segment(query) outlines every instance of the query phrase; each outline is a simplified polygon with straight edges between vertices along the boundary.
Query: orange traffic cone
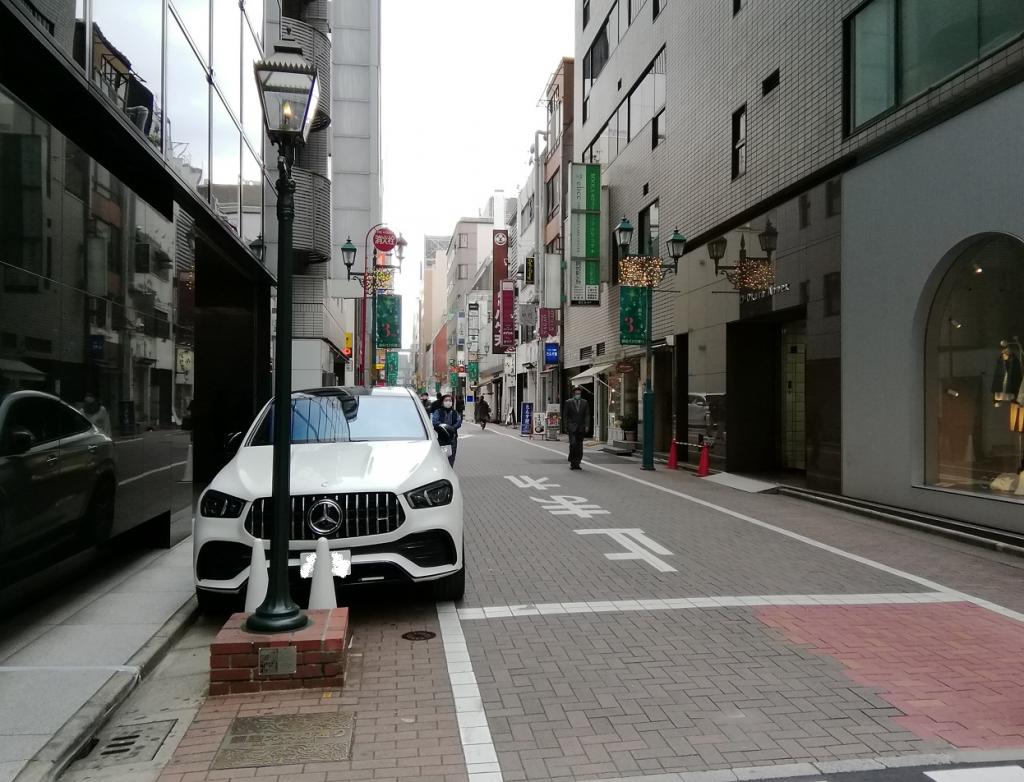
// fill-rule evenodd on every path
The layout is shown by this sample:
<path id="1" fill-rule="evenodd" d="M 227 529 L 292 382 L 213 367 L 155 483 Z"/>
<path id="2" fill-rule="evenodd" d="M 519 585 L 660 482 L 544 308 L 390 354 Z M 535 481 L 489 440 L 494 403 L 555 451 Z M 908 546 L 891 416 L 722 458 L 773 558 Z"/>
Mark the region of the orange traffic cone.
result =
<path id="1" fill-rule="evenodd" d="M 678 465 L 677 454 L 677 444 L 674 439 L 671 444 L 667 462 L 668 469 L 672 470 L 676 470 Z"/>
<path id="2" fill-rule="evenodd" d="M 697 477 L 705 477 L 709 475 L 709 446 L 706 440 L 701 445 L 698 467 L 696 474 Z"/>

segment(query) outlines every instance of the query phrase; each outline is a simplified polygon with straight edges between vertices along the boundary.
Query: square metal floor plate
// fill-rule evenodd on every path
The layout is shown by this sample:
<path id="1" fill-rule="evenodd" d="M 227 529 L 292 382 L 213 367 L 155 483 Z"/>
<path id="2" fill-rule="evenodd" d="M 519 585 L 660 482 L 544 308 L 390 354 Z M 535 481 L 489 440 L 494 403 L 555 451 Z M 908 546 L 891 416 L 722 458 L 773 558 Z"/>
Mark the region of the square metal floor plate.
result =
<path id="1" fill-rule="evenodd" d="M 215 759 L 212 770 L 341 761 L 348 760 L 351 755 L 353 732 L 353 715 L 349 713 L 256 716 L 234 718 Z"/>
<path id="2" fill-rule="evenodd" d="M 173 719 L 162 721 L 123 725 L 108 731 L 106 736 L 86 758 L 78 763 L 77 768 L 84 769 L 101 769 L 116 765 L 147 762 L 152 761 L 172 730 L 178 720 Z"/>

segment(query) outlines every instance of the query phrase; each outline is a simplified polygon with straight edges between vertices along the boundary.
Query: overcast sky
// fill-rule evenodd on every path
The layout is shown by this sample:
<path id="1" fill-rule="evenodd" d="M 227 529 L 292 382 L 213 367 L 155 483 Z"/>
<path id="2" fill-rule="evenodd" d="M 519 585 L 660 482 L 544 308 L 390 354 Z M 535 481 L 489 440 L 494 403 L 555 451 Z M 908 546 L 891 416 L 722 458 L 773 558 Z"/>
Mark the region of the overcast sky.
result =
<path id="1" fill-rule="evenodd" d="M 403 339 L 409 346 L 420 291 L 419 268 L 422 261 L 424 234 L 449 234 L 460 216 L 476 216 L 497 188 L 513 197 L 529 173 L 529 151 L 535 131 L 546 127 L 546 114 L 538 105 L 546 83 L 563 56 L 573 56 L 573 0 L 439 0 L 382 0 L 382 136 L 384 220 L 409 241 L 404 273 L 397 286 L 404 303 Z"/>

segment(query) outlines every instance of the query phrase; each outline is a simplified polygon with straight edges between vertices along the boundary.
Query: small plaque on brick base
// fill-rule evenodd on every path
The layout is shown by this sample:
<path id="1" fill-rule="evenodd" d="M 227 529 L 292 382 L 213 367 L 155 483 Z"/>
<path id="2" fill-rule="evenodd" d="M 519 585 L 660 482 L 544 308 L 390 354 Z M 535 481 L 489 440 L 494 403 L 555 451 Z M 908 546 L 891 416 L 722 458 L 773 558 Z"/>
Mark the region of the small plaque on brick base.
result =
<path id="1" fill-rule="evenodd" d="M 308 611 L 309 625 L 296 631 L 276 634 L 255 634 L 246 630 L 244 624 L 248 614 L 234 614 L 218 634 L 211 647 L 210 670 L 210 696 L 303 688 L 338 688 L 342 687 L 346 645 L 348 608 Z"/>
<path id="2" fill-rule="evenodd" d="M 294 674 L 297 669 L 297 657 L 296 646 L 274 648 L 263 648 L 259 650 L 259 676 L 266 676 L 284 674 Z"/>

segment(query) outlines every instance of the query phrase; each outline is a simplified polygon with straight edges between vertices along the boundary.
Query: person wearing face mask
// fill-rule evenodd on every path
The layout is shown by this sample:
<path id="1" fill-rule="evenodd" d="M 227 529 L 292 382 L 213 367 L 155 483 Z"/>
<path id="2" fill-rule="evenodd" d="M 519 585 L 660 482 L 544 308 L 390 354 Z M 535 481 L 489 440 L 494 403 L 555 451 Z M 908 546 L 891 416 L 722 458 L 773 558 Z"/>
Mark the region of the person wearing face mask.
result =
<path id="1" fill-rule="evenodd" d="M 432 415 L 432 424 L 435 426 L 445 424 L 449 426 L 456 432 L 451 444 L 451 453 L 448 458 L 450 465 L 454 466 L 457 448 L 458 436 L 458 431 L 462 424 L 462 416 L 454 407 L 453 397 L 449 394 L 445 394 L 442 398 L 441 407 L 435 410 Z"/>
<path id="2" fill-rule="evenodd" d="M 568 460 L 572 470 L 582 470 L 581 463 L 583 456 L 583 440 L 590 428 L 590 407 L 588 401 L 582 398 L 582 391 L 578 386 L 573 389 L 572 398 L 564 403 L 563 416 L 569 436 L 569 455 Z"/>

